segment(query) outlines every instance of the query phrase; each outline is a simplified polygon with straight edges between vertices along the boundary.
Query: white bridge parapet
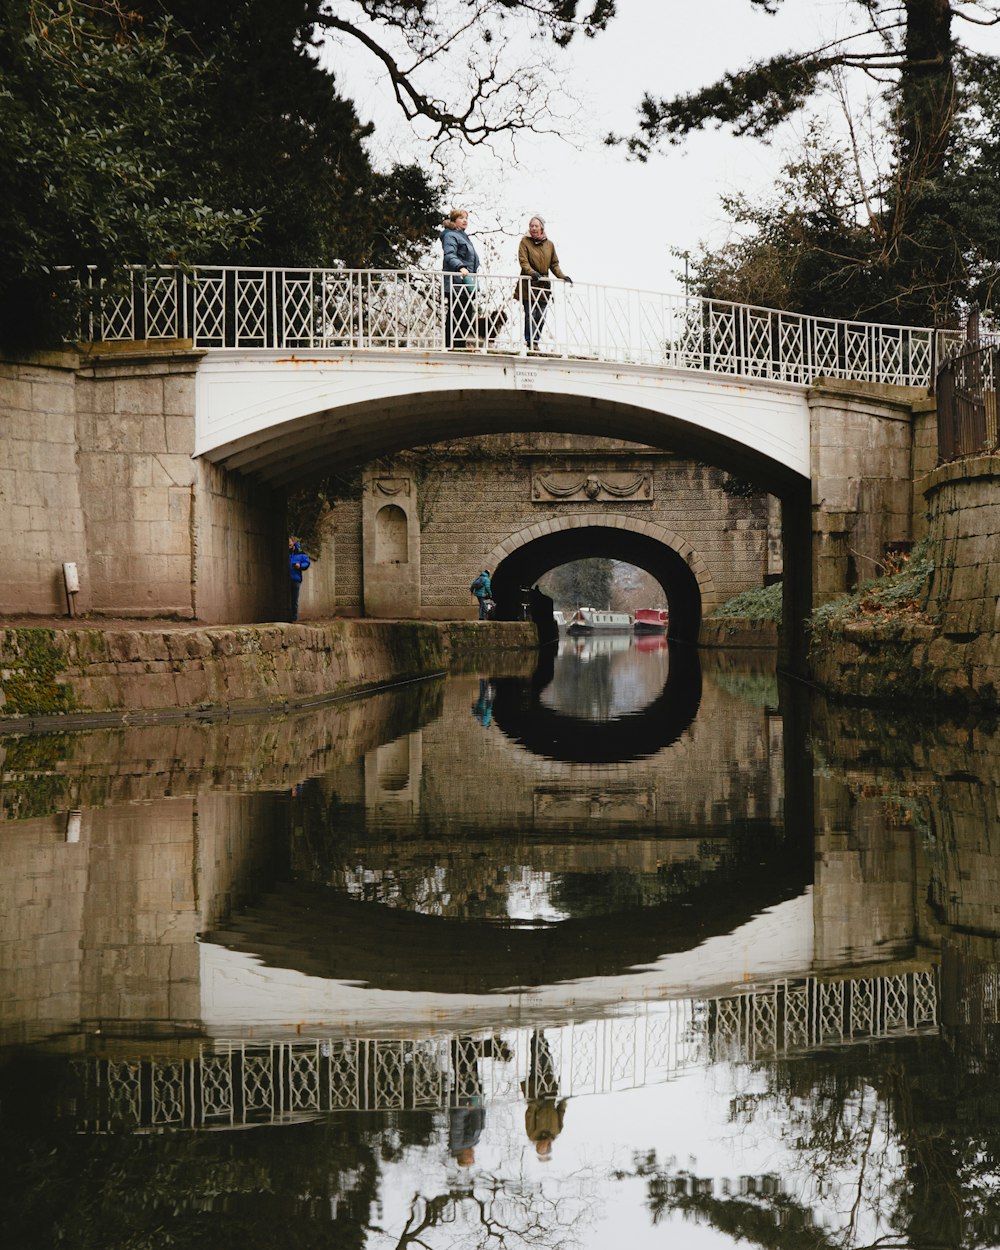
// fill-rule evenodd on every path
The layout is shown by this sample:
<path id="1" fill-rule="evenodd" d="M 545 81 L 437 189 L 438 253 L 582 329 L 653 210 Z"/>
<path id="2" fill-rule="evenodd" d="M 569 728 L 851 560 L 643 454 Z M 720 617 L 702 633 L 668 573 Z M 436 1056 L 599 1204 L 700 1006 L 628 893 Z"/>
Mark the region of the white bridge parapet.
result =
<path id="1" fill-rule="evenodd" d="M 468 287 L 454 287 L 459 277 L 430 271 L 205 267 L 191 270 L 132 268 L 124 283 L 111 283 L 91 272 L 86 279 L 92 293 L 82 334 L 92 341 L 189 340 L 195 348 L 240 351 L 312 352 L 333 349 L 442 350 L 453 340 L 469 347 L 515 354 L 524 351 L 524 316 L 516 275 L 477 274 Z M 820 376 L 881 384 L 931 386 L 937 365 L 962 336 L 955 331 L 824 318 L 695 297 L 608 286 L 554 283 L 552 289 L 534 289 L 527 298 L 542 323 L 540 349 L 561 356 L 805 384 Z"/>
<path id="2" fill-rule="evenodd" d="M 425 441 L 459 434 L 466 424 L 470 396 L 474 394 L 478 420 L 488 422 L 492 412 L 534 399 L 577 412 L 600 405 L 599 431 L 653 443 L 656 424 L 668 418 L 708 436 L 750 448 L 803 478 L 810 474 L 810 417 L 805 386 L 766 380 L 752 382 L 659 366 L 625 365 L 575 358 L 528 358 L 490 353 L 395 352 L 382 350 L 284 354 L 273 350 L 253 352 L 208 352 L 197 372 L 195 454 L 265 479 L 275 478 L 292 448 L 316 464 L 330 452 L 330 427 L 335 419 L 337 446 L 342 448 L 395 410 L 418 421 Z M 620 413 L 626 408 L 640 424 L 626 434 Z M 433 423 L 449 419 L 455 423 L 431 433 Z"/>

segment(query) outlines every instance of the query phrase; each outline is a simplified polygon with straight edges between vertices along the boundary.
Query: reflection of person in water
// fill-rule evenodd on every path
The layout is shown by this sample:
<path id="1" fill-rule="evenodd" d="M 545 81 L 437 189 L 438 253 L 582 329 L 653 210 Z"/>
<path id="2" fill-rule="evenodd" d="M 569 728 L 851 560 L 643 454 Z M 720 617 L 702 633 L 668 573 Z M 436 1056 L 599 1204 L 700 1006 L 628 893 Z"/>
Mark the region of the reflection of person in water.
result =
<path id="1" fill-rule="evenodd" d="M 485 1112 L 482 1087 L 478 1064 L 481 1045 L 468 1036 L 456 1036 L 451 1041 L 450 1047 L 453 1078 L 449 1110 L 449 1151 L 460 1167 L 470 1167 L 475 1161 L 475 1148 L 485 1125 Z"/>
<path id="2" fill-rule="evenodd" d="M 529 1072 L 526 1080 L 521 1083 L 522 1091 L 528 1101 L 525 1114 L 525 1127 L 528 1138 L 535 1144 L 536 1153 L 540 1159 L 547 1160 L 551 1155 L 552 1143 L 562 1130 L 567 1099 L 558 1099 L 559 1088 L 557 1076 L 548 1044 L 542 1032 L 535 1029 L 530 1040 Z"/>
<path id="3" fill-rule="evenodd" d="M 484 728 L 488 728 L 492 721 L 492 711 L 496 690 L 492 681 L 480 678 L 479 687 L 479 696 L 477 700 L 472 706 L 472 714 Z"/>

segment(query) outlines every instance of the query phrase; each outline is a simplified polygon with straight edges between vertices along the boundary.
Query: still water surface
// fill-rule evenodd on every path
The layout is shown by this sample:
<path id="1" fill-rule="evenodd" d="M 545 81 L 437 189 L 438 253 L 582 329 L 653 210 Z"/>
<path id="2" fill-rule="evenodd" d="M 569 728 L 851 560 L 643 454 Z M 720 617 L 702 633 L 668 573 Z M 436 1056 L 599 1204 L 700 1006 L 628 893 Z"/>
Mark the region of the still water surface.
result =
<path id="1" fill-rule="evenodd" d="M 1000 1244 L 997 1047 L 1000 813 L 995 727 L 832 707 L 778 683 L 770 655 L 703 653 L 627 638 L 562 643 L 558 653 L 278 718 L 3 739 L 0 908 L 0 1234 L 6 1247 L 395 1247 L 572 1250 L 596 1247 L 990 1247 Z"/>

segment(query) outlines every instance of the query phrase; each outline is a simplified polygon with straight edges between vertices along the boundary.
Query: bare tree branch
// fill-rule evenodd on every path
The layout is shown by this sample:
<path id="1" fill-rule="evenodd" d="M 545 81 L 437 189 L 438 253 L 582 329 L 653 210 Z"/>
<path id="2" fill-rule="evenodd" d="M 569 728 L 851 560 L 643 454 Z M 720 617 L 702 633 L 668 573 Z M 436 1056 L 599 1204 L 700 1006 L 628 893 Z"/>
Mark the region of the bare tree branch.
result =
<path id="1" fill-rule="evenodd" d="M 542 51 L 525 58 L 522 47 L 516 59 L 507 36 L 509 26 L 546 39 L 550 46 L 564 47 L 579 33 L 589 38 L 604 29 L 614 13 L 614 0 L 469 0 L 461 6 L 439 8 L 429 0 L 412 0 L 403 4 L 388 0 L 314 0 L 307 22 L 314 29 L 313 44 L 321 45 L 325 39 L 360 45 L 385 71 L 396 103 L 409 123 L 429 123 L 431 143 L 454 139 L 476 147 L 496 135 L 511 136 L 523 131 L 543 131 L 556 89 L 548 85 L 558 80 Z M 450 97 L 442 91 L 441 83 L 450 79 L 455 85 Z M 455 79 L 465 49 L 464 82 Z"/>

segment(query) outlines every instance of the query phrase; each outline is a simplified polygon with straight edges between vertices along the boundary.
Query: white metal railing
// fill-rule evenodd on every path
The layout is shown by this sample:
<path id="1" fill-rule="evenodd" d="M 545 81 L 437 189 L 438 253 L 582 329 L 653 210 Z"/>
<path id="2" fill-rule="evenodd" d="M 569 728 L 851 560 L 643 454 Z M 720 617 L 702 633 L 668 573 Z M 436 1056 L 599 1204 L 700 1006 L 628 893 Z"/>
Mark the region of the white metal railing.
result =
<path id="1" fill-rule="evenodd" d="M 517 295 L 516 275 L 479 274 L 465 285 L 459 277 L 430 271 L 209 267 L 189 270 L 131 267 L 122 281 L 111 282 L 88 271 L 82 338 L 91 341 L 189 340 L 199 349 L 310 351 L 354 349 L 439 350 L 450 346 L 517 354 L 525 351 L 525 309 Z M 552 290 L 531 290 L 528 311 L 540 326 L 538 349 L 547 354 L 620 363 L 656 365 L 806 385 L 819 376 L 887 384 L 931 386 L 939 363 L 962 337 L 959 331 L 822 318 L 707 299 L 617 287 L 554 282 Z"/>

